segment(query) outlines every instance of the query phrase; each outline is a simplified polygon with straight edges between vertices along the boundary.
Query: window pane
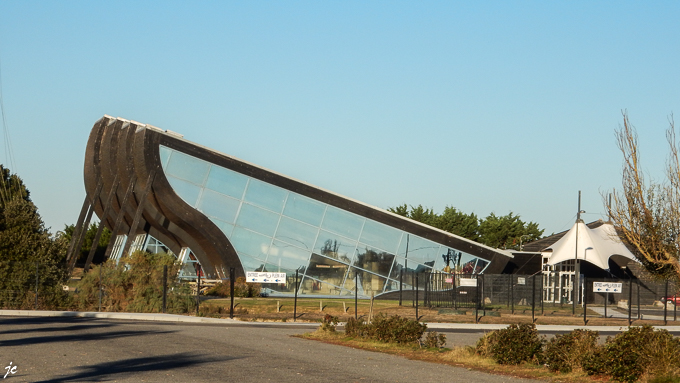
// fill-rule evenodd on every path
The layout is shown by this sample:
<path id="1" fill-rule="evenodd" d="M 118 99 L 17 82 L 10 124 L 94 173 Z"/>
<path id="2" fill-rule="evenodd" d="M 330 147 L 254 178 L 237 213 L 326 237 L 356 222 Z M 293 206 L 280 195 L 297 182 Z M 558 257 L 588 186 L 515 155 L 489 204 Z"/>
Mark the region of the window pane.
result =
<path id="1" fill-rule="evenodd" d="M 201 191 L 201 188 L 191 183 L 184 181 L 178 179 L 170 176 L 167 177 L 167 178 L 175 193 L 183 199 L 186 203 L 195 208 L 197 203 L 198 198 Z"/>
<path id="2" fill-rule="evenodd" d="M 402 232 L 386 225 L 367 219 L 362 232 L 360 242 L 364 243 L 370 246 L 385 250 L 391 253 L 396 253 L 401 239 Z"/>
<path id="3" fill-rule="evenodd" d="M 321 222 L 325 208 L 324 204 L 296 194 L 294 193 L 290 193 L 285 206 L 283 214 L 287 216 L 315 226 L 319 226 Z"/>
<path id="4" fill-rule="evenodd" d="M 443 260 L 440 250 L 440 245 L 434 242 L 422 238 L 412 234 L 405 234 L 402 238 L 398 254 L 399 256 L 406 257 L 408 260 L 424 264 L 430 264 L 434 267 L 435 263 L 442 264 Z M 408 254 L 405 253 L 408 248 Z"/>
<path id="5" fill-rule="evenodd" d="M 243 204 L 239 213 L 236 224 L 254 231 L 270 236 L 274 235 L 280 215 L 248 204 Z"/>
<path id="6" fill-rule="evenodd" d="M 164 170 L 167 168 L 167 162 L 169 158 L 171 153 L 170 149 L 164 146 L 160 146 L 159 151 L 160 153 L 161 165 Z"/>
<path id="7" fill-rule="evenodd" d="M 365 219 L 359 216 L 339 209 L 328 205 L 321 227 L 329 231 L 342 235 L 351 239 L 358 239 L 360 233 Z"/>
<path id="8" fill-rule="evenodd" d="M 294 245 L 311 251 L 317 236 L 318 228 L 283 216 L 279 224 L 276 234 L 276 238 Z"/>
<path id="9" fill-rule="evenodd" d="M 311 295 L 320 295 L 329 296 L 327 295 L 336 296 L 349 295 L 347 291 L 341 288 L 330 283 L 327 283 L 321 280 L 316 279 L 312 277 L 305 276 L 300 286 L 300 294 Z"/>
<path id="10" fill-rule="evenodd" d="M 213 223 L 221 229 L 228 239 L 229 238 L 231 237 L 234 226 L 233 224 L 230 224 L 220 220 L 213 217 L 209 217 Z"/>
<path id="11" fill-rule="evenodd" d="M 306 276 L 310 276 L 314 278 L 325 282 L 334 286 L 326 286 L 326 288 L 321 291 L 313 291 L 317 293 L 333 294 L 331 293 L 339 294 L 338 288 L 343 284 L 345 275 L 349 267 L 349 266 L 316 254 L 312 254 L 308 267 L 305 273 Z"/>
<path id="12" fill-rule="evenodd" d="M 166 173 L 176 177 L 193 183 L 199 185 L 203 185 L 209 169 L 209 163 L 185 154 L 175 150 L 173 150 L 167 165 Z"/>
<path id="13" fill-rule="evenodd" d="M 288 192 L 282 189 L 251 178 L 248 185 L 245 197 L 245 201 L 253 204 L 273 211 L 279 213 L 281 213 L 283 206 L 285 200 Z"/>
<path id="14" fill-rule="evenodd" d="M 230 239 L 240 258 L 244 255 L 249 255 L 265 261 L 271 242 L 271 238 L 242 228 L 236 227 L 234 229 L 232 237 Z"/>
<path id="15" fill-rule="evenodd" d="M 376 249 L 375 249 L 359 244 L 353 265 L 376 274 L 378 274 L 386 277 L 389 275 L 395 255 Z"/>
<path id="16" fill-rule="evenodd" d="M 241 200 L 247 183 L 247 177 L 225 168 L 213 165 L 208 176 L 206 187 L 218 192 Z"/>
<path id="17" fill-rule="evenodd" d="M 262 271 L 264 268 L 264 261 L 245 255 L 239 256 L 239 260 L 240 259 L 245 271 Z"/>
<path id="18" fill-rule="evenodd" d="M 315 253 L 349 264 L 355 251 L 357 242 L 323 230 L 321 230 L 314 249 Z"/>
<path id="19" fill-rule="evenodd" d="M 269 252 L 268 263 L 284 269 L 293 270 L 293 271 L 301 268 L 305 268 L 308 264 L 310 252 L 280 241 L 274 240 Z"/>
<path id="20" fill-rule="evenodd" d="M 358 295 L 365 297 L 370 297 L 372 294 L 375 295 L 382 293 L 386 283 L 386 279 L 377 275 L 367 272 L 367 271 L 351 268 L 345 281 L 344 288 L 350 291 L 354 292 L 355 288 L 355 281 L 358 274 Z"/>
<path id="21" fill-rule="evenodd" d="M 234 223 L 240 203 L 238 200 L 231 198 L 219 193 L 206 189 L 202 193 L 199 203 L 198 208 L 205 214 L 209 216 L 215 217 L 226 222 Z"/>

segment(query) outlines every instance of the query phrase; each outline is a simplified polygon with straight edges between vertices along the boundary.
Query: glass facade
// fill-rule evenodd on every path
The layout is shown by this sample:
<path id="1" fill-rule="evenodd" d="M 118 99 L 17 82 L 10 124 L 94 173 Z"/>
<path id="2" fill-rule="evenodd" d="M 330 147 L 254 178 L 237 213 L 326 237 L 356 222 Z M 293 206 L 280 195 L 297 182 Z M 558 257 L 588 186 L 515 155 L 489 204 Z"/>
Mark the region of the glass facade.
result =
<path id="1" fill-rule="evenodd" d="M 246 271 L 286 272 L 289 283 L 263 285 L 272 293 L 293 294 L 295 270 L 302 276 L 298 293 L 312 295 L 353 296 L 356 288 L 363 298 L 398 289 L 400 271 L 441 271 L 448 267 L 470 273 L 481 273 L 488 265 L 487 261 L 361 216 L 210 163 L 162 145 L 160 151 L 163 170 L 175 193 L 188 204 L 208 217 L 223 231 L 234 247 Z"/>

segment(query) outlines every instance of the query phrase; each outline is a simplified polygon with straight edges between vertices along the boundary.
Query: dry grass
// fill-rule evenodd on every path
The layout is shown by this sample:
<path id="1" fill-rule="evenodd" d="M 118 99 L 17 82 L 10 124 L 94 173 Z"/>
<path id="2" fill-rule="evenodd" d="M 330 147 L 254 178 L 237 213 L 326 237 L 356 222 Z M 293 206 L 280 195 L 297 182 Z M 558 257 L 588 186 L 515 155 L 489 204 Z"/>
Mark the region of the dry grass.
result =
<path id="1" fill-rule="evenodd" d="M 341 332 L 333 333 L 318 331 L 299 336 L 303 338 L 370 351 L 387 353 L 411 359 L 443 364 L 500 375 L 543 380 L 547 381 L 571 383 L 589 383 L 602 381 L 602 378 L 588 376 L 580 371 L 567 374 L 560 374 L 552 373 L 542 366 L 527 363 L 517 366 L 499 365 L 493 359 L 477 355 L 472 347 L 459 347 L 452 349 L 425 349 L 415 345 L 402 345 L 378 342 L 369 340 L 355 339 L 347 337 Z"/>
<path id="2" fill-rule="evenodd" d="M 293 298 L 270 298 L 235 298 L 236 319 L 250 321 L 255 320 L 266 321 L 293 321 L 294 302 Z M 355 316 L 354 299 L 327 299 L 299 298 L 297 306 L 297 321 L 318 322 L 327 314 L 338 317 L 341 322 L 345 322 L 350 318 Z M 483 310 L 479 310 L 479 323 L 490 324 L 532 323 L 531 307 L 517 307 L 513 315 L 509 309 L 499 308 L 488 310 L 486 317 Z M 577 311 L 577 315 L 573 317 L 571 306 L 559 307 L 546 308 L 541 316 L 540 309 L 535 312 L 535 323 L 539 325 L 569 325 L 580 326 L 584 324 L 581 312 Z M 437 308 L 431 309 L 420 307 L 418 311 L 418 318 L 421 322 L 432 323 L 475 323 L 475 309 L 470 309 L 457 311 L 464 314 L 441 313 Z M 373 304 L 373 314 L 383 313 L 389 316 L 396 315 L 408 318 L 416 318 L 416 311 L 409 301 L 399 306 L 397 301 L 375 300 Z M 594 312 L 588 312 L 588 326 L 599 326 L 604 325 L 628 327 L 627 319 L 606 318 L 598 317 Z M 230 299 L 208 299 L 201 305 L 222 306 L 223 316 L 228 315 Z M 370 311 L 370 300 L 359 300 L 358 305 L 358 316 L 366 318 Z M 662 325 L 663 321 L 634 320 L 632 325 Z M 277 313 L 277 301 L 281 307 Z M 671 314 L 668 320 L 672 320 Z"/>

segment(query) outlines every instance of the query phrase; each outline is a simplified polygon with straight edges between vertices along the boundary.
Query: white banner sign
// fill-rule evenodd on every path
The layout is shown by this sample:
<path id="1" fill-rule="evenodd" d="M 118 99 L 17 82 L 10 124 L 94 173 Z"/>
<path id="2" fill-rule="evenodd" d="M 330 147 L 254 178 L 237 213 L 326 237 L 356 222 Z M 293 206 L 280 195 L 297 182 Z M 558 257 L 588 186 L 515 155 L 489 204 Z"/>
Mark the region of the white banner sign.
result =
<path id="1" fill-rule="evenodd" d="M 255 283 L 281 283 L 286 284 L 286 273 L 281 273 L 259 272 L 246 272 L 246 282 Z"/>
<path id="2" fill-rule="evenodd" d="M 593 282 L 593 291 L 596 292 L 622 293 L 622 283 L 602 282 Z"/>
<path id="3" fill-rule="evenodd" d="M 473 278 L 460 278 L 459 282 L 459 286 L 462 287 L 476 287 L 477 285 L 477 280 Z"/>

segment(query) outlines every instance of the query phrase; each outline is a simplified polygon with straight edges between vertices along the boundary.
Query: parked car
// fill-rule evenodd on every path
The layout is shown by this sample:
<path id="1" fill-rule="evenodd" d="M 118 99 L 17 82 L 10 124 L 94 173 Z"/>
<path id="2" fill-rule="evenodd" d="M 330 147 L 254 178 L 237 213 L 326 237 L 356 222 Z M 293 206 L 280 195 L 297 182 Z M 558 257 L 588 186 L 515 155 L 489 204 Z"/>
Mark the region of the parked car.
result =
<path id="1" fill-rule="evenodd" d="M 663 297 L 661 298 L 661 302 L 665 304 L 665 303 L 670 301 L 671 302 L 675 305 L 677 305 L 680 300 L 680 295 L 672 295 L 674 296 Z"/>

